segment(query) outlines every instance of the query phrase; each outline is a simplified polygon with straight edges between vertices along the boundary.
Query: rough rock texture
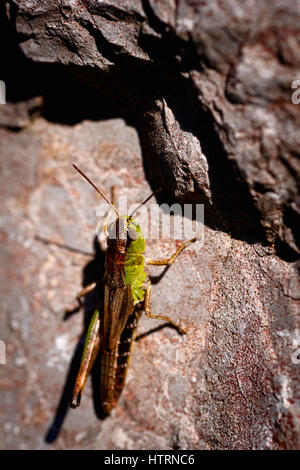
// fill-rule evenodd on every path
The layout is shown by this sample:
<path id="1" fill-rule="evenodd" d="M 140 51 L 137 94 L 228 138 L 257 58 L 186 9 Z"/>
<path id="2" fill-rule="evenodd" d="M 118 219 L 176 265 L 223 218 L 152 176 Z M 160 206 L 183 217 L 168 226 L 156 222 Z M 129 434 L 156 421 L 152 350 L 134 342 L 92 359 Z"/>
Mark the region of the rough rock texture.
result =
<path id="1" fill-rule="evenodd" d="M 0 5 L 1 44 L 6 44 L 0 79 L 6 81 L 9 105 L 0 105 L 1 205 L 1 339 L 7 344 L 7 364 L 0 366 L 2 448 L 197 449 L 299 449 L 299 321 L 297 309 L 299 298 L 297 263 L 299 248 L 299 147 L 300 106 L 292 103 L 292 82 L 300 77 L 300 2 L 287 0 L 228 2 L 180 0 L 112 1 L 80 0 L 7 0 Z M 63 313 L 81 286 L 100 272 L 104 253 L 98 252 L 94 262 L 88 263 L 83 252 L 71 252 L 65 246 L 91 252 L 96 223 L 97 197 L 70 168 L 74 160 L 108 190 L 114 185 L 118 194 L 129 194 L 131 201 L 140 201 L 152 187 L 163 186 L 165 190 L 159 201 L 205 203 L 205 243 L 184 253 L 154 288 L 153 309 L 181 320 L 190 332 L 183 338 L 168 328 L 145 336 L 155 320 L 142 319 L 127 385 L 117 408 L 108 419 L 100 421 L 92 404 L 96 388 L 89 383 L 80 409 L 66 414 L 66 401 L 78 359 L 80 316 L 62 322 Z M 150 240 L 147 252 L 155 257 L 172 251 L 175 241 Z M 94 302 L 92 297 L 84 308 L 86 319 Z M 43 243 L 41 238 L 54 241 L 57 245 Z"/>

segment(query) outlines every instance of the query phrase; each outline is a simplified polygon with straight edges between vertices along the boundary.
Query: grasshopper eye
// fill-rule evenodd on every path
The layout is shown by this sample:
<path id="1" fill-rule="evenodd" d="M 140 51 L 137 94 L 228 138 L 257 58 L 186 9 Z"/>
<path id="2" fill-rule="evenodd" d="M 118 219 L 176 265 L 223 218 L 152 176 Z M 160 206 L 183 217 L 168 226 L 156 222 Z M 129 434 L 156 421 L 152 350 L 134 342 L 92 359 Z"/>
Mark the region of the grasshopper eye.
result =
<path id="1" fill-rule="evenodd" d="M 127 229 L 128 233 L 128 237 L 133 241 L 137 240 L 139 236 L 136 230 L 130 227 Z"/>

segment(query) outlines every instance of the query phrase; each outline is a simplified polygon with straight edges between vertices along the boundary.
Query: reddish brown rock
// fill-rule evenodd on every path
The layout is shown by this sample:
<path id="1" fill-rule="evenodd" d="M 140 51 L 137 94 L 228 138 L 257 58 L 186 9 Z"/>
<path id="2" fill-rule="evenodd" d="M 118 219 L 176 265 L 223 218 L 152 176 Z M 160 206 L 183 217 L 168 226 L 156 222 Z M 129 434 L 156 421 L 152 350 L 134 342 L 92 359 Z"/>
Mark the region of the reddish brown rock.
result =
<path id="1" fill-rule="evenodd" d="M 299 249 L 299 140 L 300 106 L 292 103 L 292 82 L 300 78 L 299 49 L 299 9 L 294 1 L 226 3 L 221 10 L 219 2 L 165 1 L 152 0 L 148 2 L 76 0 L 65 2 L 7 0 L 0 5 L 1 43 L 8 45 L 3 53 L 3 77 L 7 87 L 7 105 L 0 105 L 1 205 L 1 339 L 6 345 L 6 365 L 0 364 L 2 448 L 169 449 L 299 449 L 299 295 L 298 257 Z M 142 318 L 126 387 L 116 410 L 106 420 L 99 420 L 97 406 L 92 400 L 98 385 L 89 381 L 79 409 L 67 413 L 66 402 L 78 361 L 79 341 L 84 322 L 80 314 L 63 321 L 63 315 L 83 283 L 100 274 L 103 257 L 99 252 L 94 261 L 83 253 L 92 252 L 99 199 L 70 166 L 74 161 L 109 192 L 114 185 L 118 195 L 129 194 L 130 202 L 141 201 L 153 188 L 164 186 L 159 202 L 192 202 L 205 204 L 205 240 L 184 253 L 154 287 L 153 310 L 185 323 L 188 333 L 184 338 L 168 327 L 147 336 L 143 334 L 158 325 L 153 320 Z M 173 252 L 175 240 L 149 240 L 146 253 L 153 258 Z M 85 318 L 96 299 L 90 296 L 85 307 Z M 161 273 L 160 268 L 152 267 L 151 274 Z M 42 239 L 56 242 L 47 245 Z"/>

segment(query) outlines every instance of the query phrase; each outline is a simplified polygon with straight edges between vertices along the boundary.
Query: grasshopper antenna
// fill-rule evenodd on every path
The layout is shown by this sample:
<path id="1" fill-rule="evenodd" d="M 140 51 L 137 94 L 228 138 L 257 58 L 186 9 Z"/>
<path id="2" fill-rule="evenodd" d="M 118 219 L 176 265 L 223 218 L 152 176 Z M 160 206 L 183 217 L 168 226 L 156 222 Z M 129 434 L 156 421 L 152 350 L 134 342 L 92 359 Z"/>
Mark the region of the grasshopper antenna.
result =
<path id="1" fill-rule="evenodd" d="M 87 175 L 86 175 L 74 164 L 72 164 L 76 171 L 78 171 L 89 183 L 103 198 L 113 209 L 116 213 L 119 218 L 121 216 L 115 206 L 111 203 L 102 191 L 89 179 Z"/>
<path id="2" fill-rule="evenodd" d="M 129 217 L 131 219 L 136 211 L 152 198 L 152 196 L 153 196 L 162 191 L 163 187 L 159 188 L 153 192 L 135 209 L 134 210 Z"/>

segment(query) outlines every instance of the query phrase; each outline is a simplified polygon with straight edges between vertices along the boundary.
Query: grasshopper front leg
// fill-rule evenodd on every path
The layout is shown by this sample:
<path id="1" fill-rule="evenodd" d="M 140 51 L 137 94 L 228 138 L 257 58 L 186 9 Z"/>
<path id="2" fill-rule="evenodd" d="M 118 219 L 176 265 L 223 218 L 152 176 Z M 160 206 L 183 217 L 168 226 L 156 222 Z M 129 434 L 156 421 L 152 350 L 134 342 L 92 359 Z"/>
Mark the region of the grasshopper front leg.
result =
<path id="1" fill-rule="evenodd" d="M 71 408 L 76 408 L 80 403 L 81 394 L 92 367 L 97 356 L 100 348 L 101 343 L 100 330 L 100 320 L 99 311 L 95 309 L 95 311 L 89 325 L 86 336 L 80 368 L 77 376 L 73 392 L 70 403 Z"/>
<path id="2" fill-rule="evenodd" d="M 195 236 L 194 238 L 193 238 L 182 243 L 175 252 L 172 256 L 159 260 L 154 260 L 147 258 L 145 258 L 145 260 L 146 264 L 151 265 L 158 265 L 162 266 L 163 265 L 170 266 L 184 249 L 197 240 Z"/>

